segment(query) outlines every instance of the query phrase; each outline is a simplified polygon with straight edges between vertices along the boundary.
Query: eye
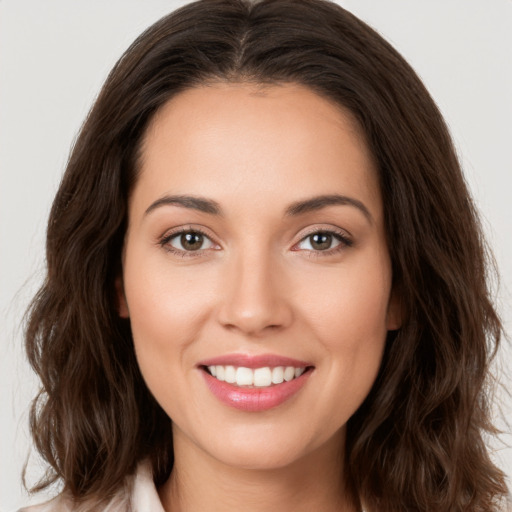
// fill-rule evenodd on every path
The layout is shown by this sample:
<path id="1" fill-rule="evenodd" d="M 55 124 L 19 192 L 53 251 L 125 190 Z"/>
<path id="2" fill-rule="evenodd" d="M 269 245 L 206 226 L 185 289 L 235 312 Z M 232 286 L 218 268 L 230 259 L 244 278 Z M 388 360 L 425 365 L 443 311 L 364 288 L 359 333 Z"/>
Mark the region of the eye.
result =
<path id="1" fill-rule="evenodd" d="M 216 247 L 210 238 L 200 231 L 194 230 L 184 230 L 177 233 L 171 234 L 162 239 L 161 244 L 173 252 L 195 252 L 210 249 Z"/>
<path id="2" fill-rule="evenodd" d="M 352 241 L 343 234 L 329 231 L 316 231 L 303 238 L 297 245 L 298 250 L 303 250 L 319 252 L 327 252 L 327 251 L 340 249 L 352 245 Z"/>

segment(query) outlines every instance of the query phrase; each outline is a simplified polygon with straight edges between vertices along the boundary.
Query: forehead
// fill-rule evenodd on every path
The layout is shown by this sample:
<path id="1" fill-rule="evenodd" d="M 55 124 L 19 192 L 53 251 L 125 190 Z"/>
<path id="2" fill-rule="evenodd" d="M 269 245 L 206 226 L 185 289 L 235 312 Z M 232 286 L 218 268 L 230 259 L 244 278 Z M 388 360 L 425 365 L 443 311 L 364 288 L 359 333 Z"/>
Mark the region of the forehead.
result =
<path id="1" fill-rule="evenodd" d="M 304 196 L 337 193 L 350 193 L 370 203 L 369 207 L 375 216 L 380 217 L 381 202 L 375 166 L 358 124 L 350 112 L 321 97 L 305 87 L 293 84 L 262 86 L 251 84 L 211 84 L 182 92 L 170 100 L 156 113 L 145 134 L 142 145 L 139 181 L 135 188 L 143 190 L 146 202 L 154 200 L 156 195 L 166 193 L 214 196 L 217 201 L 231 201 L 235 190 L 239 196 L 244 196 L 245 204 L 258 203 L 259 198 L 274 199 L 276 203 L 296 200 Z"/>

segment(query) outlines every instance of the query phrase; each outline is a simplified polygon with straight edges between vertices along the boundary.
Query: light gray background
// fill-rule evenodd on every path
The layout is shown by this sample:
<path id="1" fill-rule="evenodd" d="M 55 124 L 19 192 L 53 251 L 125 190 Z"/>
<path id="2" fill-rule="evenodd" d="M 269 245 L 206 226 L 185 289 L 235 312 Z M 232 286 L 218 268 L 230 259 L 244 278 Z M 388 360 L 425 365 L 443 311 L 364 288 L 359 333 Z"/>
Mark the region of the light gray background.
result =
<path id="1" fill-rule="evenodd" d="M 25 307 L 40 283 L 44 272 L 44 239 L 46 218 L 73 140 L 106 75 L 121 53 L 140 32 L 163 15 L 186 2 L 167 0 L 0 0 L 0 390 L 0 511 L 12 510 L 30 501 L 21 489 L 20 472 L 30 446 L 27 425 L 28 404 L 38 386 L 23 356 L 20 326 Z M 502 276 L 498 300 L 508 331 L 512 329 L 512 236 L 511 194 L 512 190 L 512 0 L 339 0 L 341 4 L 366 21 L 392 42 L 423 78 L 449 123 L 469 182 L 483 217 L 485 230 L 494 248 Z M 508 475 L 512 475 L 512 449 L 497 446 L 495 457 Z M 507 418 L 512 422 L 512 400 L 500 392 Z M 506 369 L 511 363 L 511 352 L 502 352 L 499 365 Z M 32 457 L 29 474 L 35 475 L 42 466 Z M 505 386 L 512 386 L 502 373 L 500 378 Z M 512 442 L 510 434 L 504 440 Z"/>

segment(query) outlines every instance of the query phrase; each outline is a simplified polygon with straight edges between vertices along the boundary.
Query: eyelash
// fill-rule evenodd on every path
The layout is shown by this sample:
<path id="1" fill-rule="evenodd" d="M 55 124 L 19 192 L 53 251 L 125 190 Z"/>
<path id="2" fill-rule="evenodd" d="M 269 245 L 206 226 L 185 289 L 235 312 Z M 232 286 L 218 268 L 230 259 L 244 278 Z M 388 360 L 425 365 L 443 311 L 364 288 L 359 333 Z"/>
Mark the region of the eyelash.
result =
<path id="1" fill-rule="evenodd" d="M 332 248 L 324 250 L 306 250 L 309 257 L 327 257 L 338 253 L 353 246 L 353 240 L 348 237 L 346 233 L 340 230 L 330 229 L 314 229 L 303 236 L 299 242 L 294 246 L 296 246 L 315 235 L 327 235 L 340 242 L 338 245 Z"/>
<path id="2" fill-rule="evenodd" d="M 175 248 L 170 245 L 170 241 L 179 236 L 186 234 L 199 234 L 211 241 L 211 237 L 207 235 L 204 231 L 199 228 L 185 227 L 177 230 L 165 235 L 160 239 L 159 244 L 168 252 L 184 258 L 187 257 L 199 257 L 204 255 L 205 250 L 203 249 L 195 251 L 185 251 Z"/>
<path id="3" fill-rule="evenodd" d="M 335 239 L 340 242 L 337 246 L 326 250 L 307 250 L 309 257 L 323 257 L 330 256 L 353 246 L 353 241 L 347 236 L 345 232 L 329 229 L 316 229 L 306 234 L 294 246 L 298 245 L 314 235 L 326 235 L 331 236 Z M 159 240 L 159 245 L 163 247 L 168 252 L 184 258 L 187 257 L 201 257 L 209 249 L 201 249 L 194 251 L 186 251 L 174 248 L 169 242 L 175 238 L 184 234 L 199 234 L 211 241 L 212 244 L 215 244 L 207 234 L 199 228 L 185 227 L 167 234 Z M 301 249 L 293 249 L 292 250 L 298 251 Z"/>

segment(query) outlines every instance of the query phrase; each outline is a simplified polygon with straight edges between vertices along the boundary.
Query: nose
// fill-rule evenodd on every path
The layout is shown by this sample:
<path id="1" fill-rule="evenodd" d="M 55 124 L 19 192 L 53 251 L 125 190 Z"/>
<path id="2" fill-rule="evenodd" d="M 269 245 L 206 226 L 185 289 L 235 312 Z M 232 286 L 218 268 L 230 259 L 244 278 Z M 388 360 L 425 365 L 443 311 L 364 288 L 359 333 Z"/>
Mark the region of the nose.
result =
<path id="1" fill-rule="evenodd" d="M 286 279 L 276 263 L 269 255 L 258 251 L 258 253 L 239 255 L 227 266 L 221 302 L 218 314 L 219 322 L 227 329 L 237 331 L 249 336 L 260 337 L 267 332 L 281 330 L 289 326 L 293 319 L 292 307 L 287 298 Z"/>

